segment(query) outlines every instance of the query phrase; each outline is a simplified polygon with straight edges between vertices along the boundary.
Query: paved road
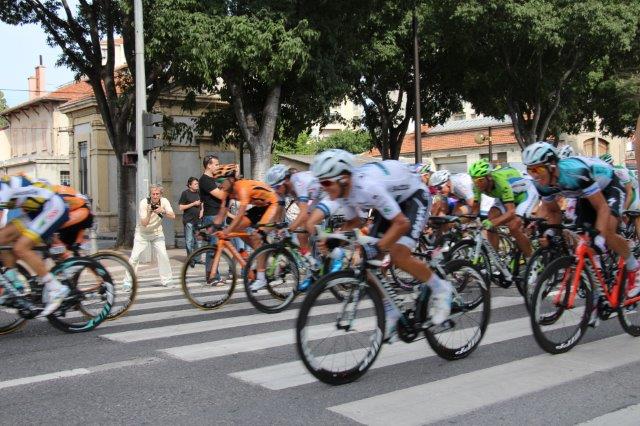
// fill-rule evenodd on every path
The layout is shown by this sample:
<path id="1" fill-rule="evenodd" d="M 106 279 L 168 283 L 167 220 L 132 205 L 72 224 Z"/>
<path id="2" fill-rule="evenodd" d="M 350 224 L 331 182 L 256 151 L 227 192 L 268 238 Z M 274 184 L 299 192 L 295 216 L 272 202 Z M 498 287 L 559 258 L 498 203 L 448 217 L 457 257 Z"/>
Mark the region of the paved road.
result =
<path id="1" fill-rule="evenodd" d="M 80 424 L 110 423 L 121 424 L 332 424 L 534 424 L 640 424 L 640 340 L 625 335 L 615 319 L 589 332 L 582 342 L 567 355 L 551 356 L 541 351 L 533 340 L 525 311 L 515 290 L 493 289 L 492 322 L 480 348 L 465 360 L 450 363 L 436 356 L 423 341 L 386 345 L 372 369 L 358 382 L 336 388 L 317 382 L 304 370 L 295 352 L 293 327 L 297 305 L 280 314 L 268 315 L 256 312 L 246 300 L 241 288 L 232 302 L 216 312 L 197 311 L 184 300 L 178 287 L 170 289 L 154 287 L 156 270 L 146 266 L 140 272 L 141 286 L 138 301 L 127 317 L 104 324 L 90 334 L 64 335 L 42 321 L 32 321 L 15 334 L 0 337 L 0 410 L 3 424 L 51 423 Z M 183 258 L 181 250 L 170 252 L 177 266 Z"/>

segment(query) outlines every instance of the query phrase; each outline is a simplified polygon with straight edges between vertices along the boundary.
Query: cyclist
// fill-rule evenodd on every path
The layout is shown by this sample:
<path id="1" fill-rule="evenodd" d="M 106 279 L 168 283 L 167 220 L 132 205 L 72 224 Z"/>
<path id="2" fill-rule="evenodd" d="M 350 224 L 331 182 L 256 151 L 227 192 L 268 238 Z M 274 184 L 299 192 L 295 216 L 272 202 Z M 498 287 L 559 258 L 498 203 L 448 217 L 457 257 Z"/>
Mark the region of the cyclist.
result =
<path id="1" fill-rule="evenodd" d="M 519 248 L 527 259 L 531 257 L 532 251 L 531 243 L 523 231 L 523 224 L 521 217 L 529 217 L 539 201 L 539 196 L 532 181 L 523 177 L 519 171 L 509 166 L 501 167 L 495 170 L 486 160 L 482 159 L 470 165 L 469 173 L 474 183 L 474 214 L 478 213 L 480 209 L 479 205 L 482 193 L 496 199 L 488 214 L 488 218 L 483 220 L 482 224 L 485 229 L 491 230 L 500 225 L 507 225 Z M 489 232 L 487 237 L 494 248 L 498 247 L 498 234 L 494 232 Z"/>
<path id="2" fill-rule="evenodd" d="M 321 153 L 315 157 L 311 169 L 324 189 L 332 200 L 338 200 L 343 210 L 346 221 L 343 229 L 353 229 L 360 226 L 361 222 L 357 211 L 372 209 L 376 212 L 370 235 L 375 236 L 382 235 L 377 243 L 364 245 L 364 249 L 368 259 L 377 257 L 381 252 L 389 251 L 394 264 L 410 274 L 430 288 L 432 292 L 429 313 L 432 323 L 438 325 L 444 322 L 450 314 L 453 288 L 449 282 L 440 278 L 424 263 L 413 257 L 412 253 L 428 219 L 431 200 L 427 189 L 418 176 L 409 166 L 394 160 L 369 163 L 358 168 L 353 168 L 353 155 L 343 150 L 333 149 Z M 391 339 L 395 334 L 395 325 L 401 313 L 390 306 L 386 306 L 388 316 L 386 338 Z"/>
<path id="3" fill-rule="evenodd" d="M 35 245 L 47 239 L 69 219 L 68 207 L 60 195 L 56 194 L 55 189 L 43 180 L 33 182 L 24 176 L 4 176 L 0 182 L 0 203 L 13 208 L 21 208 L 23 213 L 20 217 L 15 218 L 0 231 L 0 245 L 13 244 L 13 250 L 1 252 L 2 261 L 7 270 L 5 274 L 13 288 L 9 289 L 5 288 L 10 294 L 17 292 L 17 277 L 15 267 L 17 258 L 23 260 L 37 275 L 44 287 L 43 298 L 45 305 L 44 309 L 38 316 L 45 317 L 57 310 L 70 291 L 68 287 L 59 282 L 49 271 L 42 257 L 32 249 Z"/>
<path id="4" fill-rule="evenodd" d="M 574 157 L 559 159 L 554 147 L 546 142 L 536 142 L 523 150 L 523 161 L 530 175 L 534 177 L 536 186 L 542 195 L 542 203 L 546 206 L 547 216 L 550 223 L 561 223 L 561 212 L 555 200 L 557 195 L 578 198 L 576 212 L 578 225 L 589 224 L 595 227 L 599 233 L 594 240 L 596 246 L 603 250 L 605 242 L 616 253 L 624 259 L 629 276 L 628 296 L 633 297 L 640 293 L 640 286 L 636 281 L 640 276 L 637 272 L 640 266 L 631 252 L 625 239 L 616 233 L 624 198 L 624 191 L 612 167 L 608 164 L 598 159 L 583 157 Z"/>
<path id="5" fill-rule="evenodd" d="M 222 223 L 227 211 L 228 201 L 233 199 L 238 201 L 238 207 L 234 217 L 230 224 L 216 235 L 225 238 L 232 232 L 245 228 L 250 237 L 242 239 L 256 250 L 261 244 L 261 239 L 252 229 L 271 222 L 276 215 L 280 204 L 278 197 L 271 187 L 264 182 L 252 180 L 236 179 L 237 168 L 234 164 L 219 167 L 218 174 L 225 178 L 221 186 L 214 195 L 219 198 L 222 206 L 213 223 Z M 257 270 L 257 278 L 251 285 L 251 290 L 255 291 L 267 285 L 264 265 L 259 264 Z"/>
<path id="6" fill-rule="evenodd" d="M 448 170 L 439 170 L 432 174 L 429 181 L 429 185 L 440 195 L 444 196 L 444 201 L 441 205 L 441 211 L 433 214 L 451 214 L 455 215 L 470 214 L 474 204 L 474 200 L 473 183 L 471 178 L 468 174 L 464 173 L 451 174 Z"/>
<path id="7" fill-rule="evenodd" d="M 634 179 L 631 173 L 625 166 L 613 164 L 613 158 L 610 153 L 606 153 L 600 156 L 600 159 L 612 166 L 619 181 L 625 190 L 625 199 L 623 207 L 623 210 L 638 210 L 639 206 L 638 193 L 638 184 L 637 179 Z"/>

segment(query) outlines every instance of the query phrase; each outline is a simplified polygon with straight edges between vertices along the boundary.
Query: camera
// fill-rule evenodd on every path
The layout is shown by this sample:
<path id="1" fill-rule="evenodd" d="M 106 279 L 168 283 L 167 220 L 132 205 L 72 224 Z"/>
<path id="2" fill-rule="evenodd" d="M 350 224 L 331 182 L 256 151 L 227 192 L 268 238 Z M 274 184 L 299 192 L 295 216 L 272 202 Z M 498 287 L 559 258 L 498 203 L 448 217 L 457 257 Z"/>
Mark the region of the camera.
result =
<path id="1" fill-rule="evenodd" d="M 147 201 L 150 206 L 152 211 L 154 211 L 160 207 L 160 203 L 152 203 L 150 196 L 149 198 L 148 196 Z M 163 215 L 158 213 L 155 213 L 161 218 L 163 218 Z"/>

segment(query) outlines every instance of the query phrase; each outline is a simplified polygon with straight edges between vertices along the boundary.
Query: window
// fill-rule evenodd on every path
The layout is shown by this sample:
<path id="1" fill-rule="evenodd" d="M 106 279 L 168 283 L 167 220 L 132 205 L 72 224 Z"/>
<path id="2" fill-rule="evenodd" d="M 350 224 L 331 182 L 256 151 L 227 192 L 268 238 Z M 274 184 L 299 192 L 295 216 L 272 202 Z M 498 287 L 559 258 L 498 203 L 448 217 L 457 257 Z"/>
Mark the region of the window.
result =
<path id="1" fill-rule="evenodd" d="M 70 172 L 68 171 L 60 171 L 60 184 L 65 186 L 69 186 L 71 185 Z"/>
<path id="2" fill-rule="evenodd" d="M 88 161 L 87 142 L 81 142 L 78 144 L 79 152 L 79 180 L 80 186 L 79 191 L 83 194 L 88 194 Z"/>
<path id="3" fill-rule="evenodd" d="M 480 154 L 480 158 L 486 160 L 490 162 L 494 165 L 498 165 L 503 164 L 507 162 L 507 152 L 501 152 L 495 153 L 494 151 L 493 156 L 493 161 L 490 161 L 488 153 L 484 154 Z"/>
<path id="4" fill-rule="evenodd" d="M 464 112 L 461 112 L 453 114 L 451 119 L 454 121 L 458 121 L 463 120 L 466 118 L 466 114 Z"/>
<path id="5" fill-rule="evenodd" d="M 595 138 L 591 138 L 583 141 L 583 148 L 585 155 L 590 157 L 595 156 L 599 156 L 609 152 L 609 142 L 603 139 L 598 138 L 598 143 L 597 152 L 594 147 L 595 145 Z"/>

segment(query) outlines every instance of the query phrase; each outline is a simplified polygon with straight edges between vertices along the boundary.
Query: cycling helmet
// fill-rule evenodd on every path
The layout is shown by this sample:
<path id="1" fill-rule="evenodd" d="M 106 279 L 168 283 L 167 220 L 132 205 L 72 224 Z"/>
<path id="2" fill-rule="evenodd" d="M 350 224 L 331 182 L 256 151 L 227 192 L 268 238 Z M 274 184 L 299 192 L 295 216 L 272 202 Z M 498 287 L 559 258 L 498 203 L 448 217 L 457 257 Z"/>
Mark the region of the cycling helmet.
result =
<path id="1" fill-rule="evenodd" d="M 222 165 L 217 168 L 212 174 L 214 179 L 230 177 L 235 177 L 237 172 L 237 165 L 235 164 L 225 164 L 227 165 Z"/>
<path id="2" fill-rule="evenodd" d="M 427 174 L 432 172 L 430 163 L 424 163 L 422 164 L 417 164 L 415 169 L 416 173 L 420 174 L 421 175 Z"/>
<path id="3" fill-rule="evenodd" d="M 609 153 L 605 153 L 599 157 L 601 160 L 611 165 L 613 165 L 613 158 L 611 154 Z"/>
<path id="4" fill-rule="evenodd" d="M 557 155 L 559 159 L 567 158 L 575 155 L 575 153 L 573 149 L 570 145 L 564 145 L 563 147 L 558 150 L 557 151 Z"/>
<path id="5" fill-rule="evenodd" d="M 288 167 L 282 164 L 278 164 L 271 167 L 267 172 L 265 180 L 267 184 L 271 186 L 275 186 L 280 184 L 284 182 L 287 177 L 291 176 L 291 174 Z"/>
<path id="6" fill-rule="evenodd" d="M 315 157 L 311 167 L 312 172 L 319 180 L 333 178 L 350 171 L 353 167 L 354 159 L 354 155 L 346 151 L 339 149 L 329 149 L 319 154 Z"/>
<path id="7" fill-rule="evenodd" d="M 473 178 L 485 177 L 492 171 L 492 167 L 487 160 L 481 159 L 472 164 L 469 168 L 469 175 Z"/>
<path id="8" fill-rule="evenodd" d="M 539 141 L 541 142 L 536 142 L 526 147 L 522 153 L 522 160 L 525 165 L 528 166 L 540 164 L 545 164 L 550 161 L 559 159 L 555 148 L 549 142 Z"/>
<path id="9" fill-rule="evenodd" d="M 440 170 L 435 172 L 431 175 L 431 176 L 429 180 L 429 185 L 434 187 L 442 185 L 447 182 L 450 178 L 450 172 L 447 170 Z"/>

